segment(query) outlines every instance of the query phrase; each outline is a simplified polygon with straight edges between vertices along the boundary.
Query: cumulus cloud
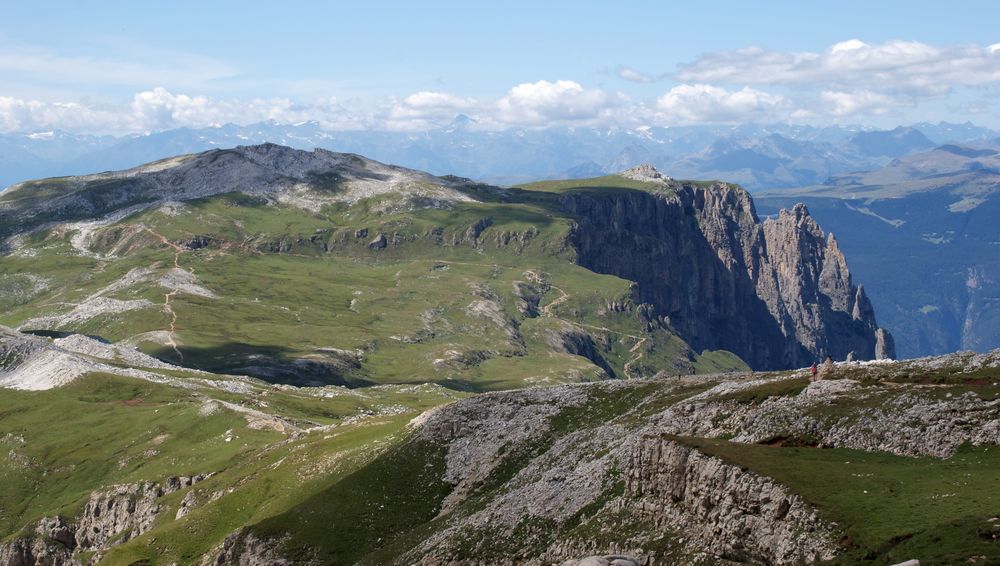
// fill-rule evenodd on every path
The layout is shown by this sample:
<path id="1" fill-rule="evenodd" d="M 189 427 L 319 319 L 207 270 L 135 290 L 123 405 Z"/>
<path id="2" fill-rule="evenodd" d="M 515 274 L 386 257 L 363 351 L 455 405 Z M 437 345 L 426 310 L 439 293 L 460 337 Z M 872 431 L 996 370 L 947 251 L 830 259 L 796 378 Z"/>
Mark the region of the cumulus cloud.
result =
<path id="1" fill-rule="evenodd" d="M 516 85 L 502 97 L 489 101 L 436 91 L 418 91 L 401 99 L 390 99 L 373 107 L 347 106 L 333 97 L 305 103 L 286 98 L 224 98 L 176 93 L 161 87 L 138 92 L 125 104 L 99 105 L 76 102 L 63 103 L 0 97 L 0 132 L 17 132 L 57 129 L 115 134 L 156 131 L 181 127 L 200 128 L 230 123 L 245 124 L 271 120 L 281 123 L 291 123 L 312 120 L 331 130 L 420 130 L 450 123 L 459 114 L 469 114 L 480 129 L 501 129 L 513 126 L 533 127 L 560 124 L 594 124 L 612 120 L 614 110 L 627 102 L 623 96 L 598 89 L 588 89 L 573 81 L 543 81 Z"/>
<path id="2" fill-rule="evenodd" d="M 0 97 L 0 131 L 6 132 L 19 131 L 30 131 L 42 129 L 62 129 L 74 131 L 119 131 L 123 122 L 128 120 L 117 109 L 96 107 L 74 102 L 59 102 L 51 103 L 34 100 L 25 100 L 12 97 Z"/>
<path id="3" fill-rule="evenodd" d="M 460 113 L 477 112 L 480 108 L 480 104 L 476 99 L 458 96 L 450 93 L 431 91 L 422 91 L 411 94 L 397 103 L 393 104 L 386 118 L 386 127 L 397 130 L 420 129 L 452 121 Z"/>
<path id="4" fill-rule="evenodd" d="M 865 90 L 851 92 L 829 91 L 823 91 L 820 96 L 827 112 L 836 117 L 843 117 L 861 114 L 881 115 L 890 113 L 901 106 L 910 105 L 908 101 L 899 100 L 888 95 Z"/>
<path id="5" fill-rule="evenodd" d="M 210 127 L 232 122 L 244 124 L 270 120 L 286 123 L 314 120 L 331 129 L 354 129 L 366 127 L 369 123 L 362 114 L 347 109 L 334 98 L 322 99 L 309 104 L 301 104 L 285 98 L 255 99 L 223 99 L 172 93 L 162 87 L 134 94 L 130 103 L 118 106 L 86 104 L 75 102 L 48 102 L 0 96 L 0 131 L 6 132 L 57 129 L 95 133 L 129 133 L 154 131 L 182 127 Z"/>
<path id="6" fill-rule="evenodd" d="M 551 82 L 542 80 L 534 83 L 525 83 L 515 86 L 504 96 L 497 101 L 495 119 L 502 123 L 529 126 L 542 126 L 558 123 L 583 123 L 592 122 L 608 116 L 612 109 L 624 102 L 623 96 L 613 95 L 599 89 L 586 89 L 577 82 L 566 80 Z"/>
<path id="7" fill-rule="evenodd" d="M 714 123 L 729 123 L 764 120 L 777 118 L 780 112 L 788 109 L 791 103 L 783 96 L 760 91 L 748 87 L 732 92 L 720 87 L 704 84 L 682 84 L 671 89 L 656 100 L 654 107 L 658 121 L 669 124 Z"/>
<path id="8" fill-rule="evenodd" d="M 842 92 L 854 90 L 903 94 L 916 97 L 936 96 L 948 93 L 954 86 L 980 86 L 1000 81 L 1000 44 L 984 47 L 975 46 L 943 47 L 920 42 L 895 40 L 872 45 L 856 38 L 832 45 L 823 52 L 783 52 L 754 47 L 706 54 L 692 62 L 681 66 L 675 76 L 678 80 L 719 84 L 780 85 L 807 86 Z"/>

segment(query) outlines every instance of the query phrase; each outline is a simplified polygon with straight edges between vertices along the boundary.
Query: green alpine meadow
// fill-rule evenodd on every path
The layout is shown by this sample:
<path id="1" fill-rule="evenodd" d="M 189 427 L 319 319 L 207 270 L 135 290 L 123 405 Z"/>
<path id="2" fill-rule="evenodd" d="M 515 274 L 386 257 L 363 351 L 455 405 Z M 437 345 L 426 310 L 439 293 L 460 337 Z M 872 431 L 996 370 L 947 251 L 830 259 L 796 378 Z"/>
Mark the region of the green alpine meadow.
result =
<path id="1" fill-rule="evenodd" d="M 1000 566 L 1000 168 L 1000 2 L 876 2 L 526 2 L 120 2 L 49 0 L 44 4 L 6 2 L 0 10 L 0 566 Z"/>
<path id="2" fill-rule="evenodd" d="M 121 172 L 33 181 L 13 186 L 0 196 L 3 229 L 0 430 L 3 473 L 0 557 L 8 564 L 266 564 L 557 563 L 606 556 L 632 563 L 882 563 L 914 554 L 944 562 L 968 554 L 997 558 L 993 492 L 1000 478 L 1000 464 L 991 452 L 997 431 L 997 354 L 892 361 L 893 338 L 878 323 L 863 288 L 851 279 L 844 254 L 801 205 L 762 221 L 747 191 L 726 182 L 675 180 L 646 165 L 605 177 L 501 187 L 387 165 L 356 155 L 292 149 L 271 144 L 179 156 Z M 812 373 L 807 360 L 834 356 Z"/>

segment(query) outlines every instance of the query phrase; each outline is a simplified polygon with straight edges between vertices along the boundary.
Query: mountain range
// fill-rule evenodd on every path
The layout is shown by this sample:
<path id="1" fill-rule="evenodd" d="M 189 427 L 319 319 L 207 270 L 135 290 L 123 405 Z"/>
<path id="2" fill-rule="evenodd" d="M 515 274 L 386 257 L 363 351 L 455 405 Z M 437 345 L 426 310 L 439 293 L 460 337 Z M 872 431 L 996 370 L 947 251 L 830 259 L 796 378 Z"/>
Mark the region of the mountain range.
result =
<path id="1" fill-rule="evenodd" d="M 478 390 L 482 378 L 502 369 L 508 380 L 517 359 L 529 373 L 555 351 L 586 358 L 584 375 L 641 375 L 662 366 L 684 371 L 746 363 L 761 370 L 797 367 L 826 356 L 868 359 L 894 356 L 892 337 L 877 325 L 868 296 L 853 281 L 835 238 L 828 238 L 802 206 L 762 224 L 746 191 L 730 184 L 673 181 L 647 165 L 614 176 L 503 188 L 386 165 L 355 155 L 266 144 L 173 157 L 126 171 L 24 182 L 0 193 L 0 235 L 7 286 L 34 290 L 8 294 L 1 322 L 34 331 L 102 332 L 102 339 L 132 341 L 176 362 L 196 360 L 201 369 L 301 378 L 314 370 L 318 379 L 334 383 L 456 380 Z M 299 325 L 310 305 L 296 302 L 311 292 L 339 304 L 308 315 L 309 324 Z M 370 300 L 381 306 L 390 280 L 399 295 L 392 313 L 361 307 Z M 567 320 L 537 306 L 552 292 L 572 315 Z M 257 262 L 270 267 L 272 282 L 248 276 Z M 290 310 L 279 326 L 270 313 L 277 303 Z M 145 314 L 159 302 L 170 324 Z M 411 360 L 412 378 L 399 374 L 398 359 Z M 270 333 L 249 333 L 253 321 L 267 321 Z M 198 282 L 211 279 L 230 289 L 224 293 Z M 98 265 L 101 275 L 92 283 L 81 283 Z M 331 269 L 346 278 L 317 275 Z M 416 348 L 420 356 L 401 353 Z"/>
<path id="2" fill-rule="evenodd" d="M 739 183 L 751 190 L 801 186 L 824 182 L 833 175 L 882 167 L 898 157 L 948 143 L 961 143 L 998 138 L 1000 133 L 971 124 L 925 123 L 883 131 L 862 127 L 775 125 L 712 126 L 515 129 L 496 132 L 478 130 L 470 119 L 459 115 L 449 127 L 418 132 L 366 131 L 329 131 L 316 122 L 280 124 L 274 122 L 195 129 L 183 128 L 148 134 L 119 137 L 47 132 L 0 135 L 0 186 L 35 178 L 124 169 L 179 154 L 268 142 L 304 149 L 322 148 L 342 152 L 351 152 L 440 175 L 453 174 L 491 183 L 509 184 L 548 179 L 593 177 L 616 172 L 647 162 L 679 178 L 718 179 Z"/>
<path id="3" fill-rule="evenodd" d="M 1000 351 L 894 362 L 894 343 L 860 279 L 848 269 L 849 251 L 798 202 L 762 219 L 749 192 L 729 182 L 674 180 L 649 164 L 598 177 L 499 186 L 382 163 L 359 155 L 261 144 L 178 155 L 125 170 L 21 182 L 0 193 L 0 540 L 0 564 L 537 564 L 592 565 L 865 563 L 997 561 L 996 490 Z M 985 188 L 950 195 L 957 209 L 978 210 L 991 193 Z M 950 153 L 981 162 L 993 154 L 963 146 Z M 807 366 L 829 355 L 814 375 Z"/>
<path id="4" fill-rule="evenodd" d="M 980 222 L 972 222 L 976 236 L 955 238 L 926 251 L 936 234 L 957 230 L 953 223 L 985 214 L 989 205 L 962 212 L 951 211 L 952 200 L 925 210 L 940 211 L 915 224 L 870 226 L 876 217 L 863 212 L 890 206 L 907 209 L 906 214 L 923 214 L 928 189 L 906 198 L 888 198 L 894 191 L 883 191 L 875 207 L 846 199 L 851 207 L 830 216 L 829 199 L 815 199 L 821 193 L 827 196 L 867 183 L 882 183 L 874 177 L 879 170 L 895 176 L 890 183 L 956 188 L 958 183 L 989 184 L 990 161 L 960 154 L 996 150 L 1000 145 L 998 132 L 970 124 L 921 123 L 889 130 L 832 126 L 822 128 L 776 124 L 768 126 L 645 128 L 632 129 L 558 128 L 539 130 L 478 131 L 473 120 L 459 115 L 450 127 L 423 132 L 330 132 L 314 121 L 295 124 L 262 123 L 246 126 L 172 130 L 143 136 L 81 136 L 58 132 L 0 136 L 0 183 L 32 177 L 122 169 L 169 156 L 259 142 L 276 142 L 301 149 L 324 148 L 350 151 L 438 174 L 452 174 L 506 185 L 549 178 L 588 178 L 616 172 L 647 162 L 675 178 L 715 178 L 737 183 L 763 195 L 756 204 L 767 217 L 803 201 L 828 229 L 837 234 L 849 255 L 857 257 L 856 274 L 869 283 L 873 302 L 898 338 L 899 353 L 906 357 L 941 354 L 960 349 L 986 351 L 1000 344 L 1000 331 L 992 321 L 992 286 L 997 268 L 989 242 L 1000 238 Z M 903 262 L 891 271 L 882 269 L 882 260 Z"/>

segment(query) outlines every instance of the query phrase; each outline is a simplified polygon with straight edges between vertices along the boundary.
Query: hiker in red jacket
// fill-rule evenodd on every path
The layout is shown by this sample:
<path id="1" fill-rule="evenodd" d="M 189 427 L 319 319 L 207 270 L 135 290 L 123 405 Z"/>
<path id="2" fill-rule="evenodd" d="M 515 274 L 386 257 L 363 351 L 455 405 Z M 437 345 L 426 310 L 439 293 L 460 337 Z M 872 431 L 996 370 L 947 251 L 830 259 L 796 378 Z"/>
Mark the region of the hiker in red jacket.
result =
<path id="1" fill-rule="evenodd" d="M 816 363 L 813 363 L 811 367 L 811 377 L 810 381 L 815 381 L 817 380 L 818 368 Z"/>

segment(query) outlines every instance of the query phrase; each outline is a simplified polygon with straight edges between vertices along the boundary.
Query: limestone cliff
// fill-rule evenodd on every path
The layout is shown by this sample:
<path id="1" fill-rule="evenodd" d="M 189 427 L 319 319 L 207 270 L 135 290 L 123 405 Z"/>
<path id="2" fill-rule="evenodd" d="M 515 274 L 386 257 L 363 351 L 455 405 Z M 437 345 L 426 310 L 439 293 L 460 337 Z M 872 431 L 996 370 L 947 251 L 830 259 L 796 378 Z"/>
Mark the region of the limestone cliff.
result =
<path id="1" fill-rule="evenodd" d="M 165 509 L 161 501 L 162 496 L 187 488 L 209 476 L 197 475 L 192 477 L 171 477 L 161 483 L 147 482 L 112 486 L 104 490 L 91 493 L 81 513 L 74 519 L 68 520 L 61 516 L 42 518 L 35 523 L 33 532 L 20 536 L 0 545 L 0 564 L 10 566 L 51 565 L 55 566 L 84 564 L 81 553 L 93 553 L 93 562 L 99 560 L 101 553 L 116 545 L 121 544 L 150 530 L 156 520 Z"/>
<path id="2" fill-rule="evenodd" d="M 432 259 L 452 256 L 457 248 L 473 248 L 482 253 L 570 258 L 586 268 L 637 282 L 632 299 L 648 330 L 664 326 L 677 334 L 696 352 L 721 349 L 733 352 L 755 369 L 802 367 L 828 355 L 836 359 L 893 357 L 892 338 L 877 325 L 869 299 L 852 278 L 835 239 L 827 237 L 802 205 L 761 223 L 749 194 L 733 184 L 676 181 L 649 166 L 636 167 L 616 177 L 561 183 L 554 189 L 492 187 L 453 177 L 439 177 L 374 162 L 358 156 L 318 150 L 310 152 L 266 144 L 176 157 L 126 171 L 22 183 L 6 190 L 0 202 L 0 254 L 24 253 L 28 233 L 72 234 L 69 242 L 80 255 L 108 254 L 162 242 L 142 242 L 150 228 L 119 226 L 125 218 L 143 211 L 178 209 L 186 201 L 240 192 L 253 197 L 233 206 L 279 206 L 314 215 L 326 209 L 359 206 L 371 222 L 387 221 L 385 225 L 361 226 L 339 218 L 308 233 L 285 233 L 239 225 L 236 233 L 187 234 L 176 245 L 188 251 L 214 247 L 264 253 L 341 254 L 409 258 L 430 252 Z M 152 306 L 148 301 L 95 298 L 59 321 L 97 312 L 136 310 Z M 617 373 L 578 345 L 560 349 L 591 359 L 611 377 Z M 31 318 L 32 327 L 49 328 L 51 319 Z M 436 217 L 430 211 L 454 210 L 456 214 Z M 678 356 L 680 367 L 696 356 Z M 472 212 L 483 215 L 469 222 Z"/>
<path id="3" fill-rule="evenodd" d="M 832 235 L 827 237 L 802 205 L 763 222 L 757 217 L 751 197 L 744 189 L 724 183 L 705 185 L 660 179 L 661 190 L 565 194 L 561 203 L 578 220 L 569 241 L 578 253 L 577 262 L 594 271 L 613 274 L 636 282 L 637 302 L 652 304 L 658 317 L 696 349 L 724 349 L 734 352 L 756 369 L 803 367 L 822 357 L 869 359 L 894 357 L 891 336 L 877 325 L 872 307 L 862 287 L 854 285 L 844 257 Z"/>
<path id="4" fill-rule="evenodd" d="M 263 564 L 296 557 L 295 563 L 420 564 L 610 566 L 801 564 L 838 559 L 847 564 L 864 555 L 871 563 L 894 564 L 914 550 L 894 538 L 851 539 L 859 507 L 875 522 L 891 509 L 912 514 L 914 502 L 942 497 L 934 491 L 896 493 L 894 474 L 913 465 L 933 465 L 962 481 L 947 481 L 943 497 L 982 497 L 979 488 L 959 488 L 995 480 L 995 468 L 983 461 L 1000 441 L 1000 404 L 992 380 L 1000 366 L 999 350 L 982 356 L 970 353 L 909 361 L 839 362 L 814 382 L 805 368 L 775 376 L 751 373 L 621 380 L 483 394 L 428 411 L 410 422 L 412 434 L 358 471 L 344 486 L 319 495 L 305 510 L 330 509 L 329 533 L 358 521 L 372 525 L 355 531 L 361 552 L 349 560 L 333 561 L 322 536 L 293 542 L 305 511 L 296 508 L 276 521 L 235 531 L 208 560 L 218 564 Z M 843 482 L 855 485 L 865 497 L 834 505 L 828 495 L 841 493 Z M 976 526 L 976 538 L 998 532 L 991 509 Z M 910 536 L 940 536 L 937 524 L 931 521 L 916 529 Z M 968 461 L 965 475 L 951 467 Z M 816 480 L 817 469 L 823 472 L 832 483 Z M 380 518 L 392 518 L 392 535 Z M 922 457 L 911 461 L 886 454 Z M 395 522 L 406 513 L 410 522 Z"/>

